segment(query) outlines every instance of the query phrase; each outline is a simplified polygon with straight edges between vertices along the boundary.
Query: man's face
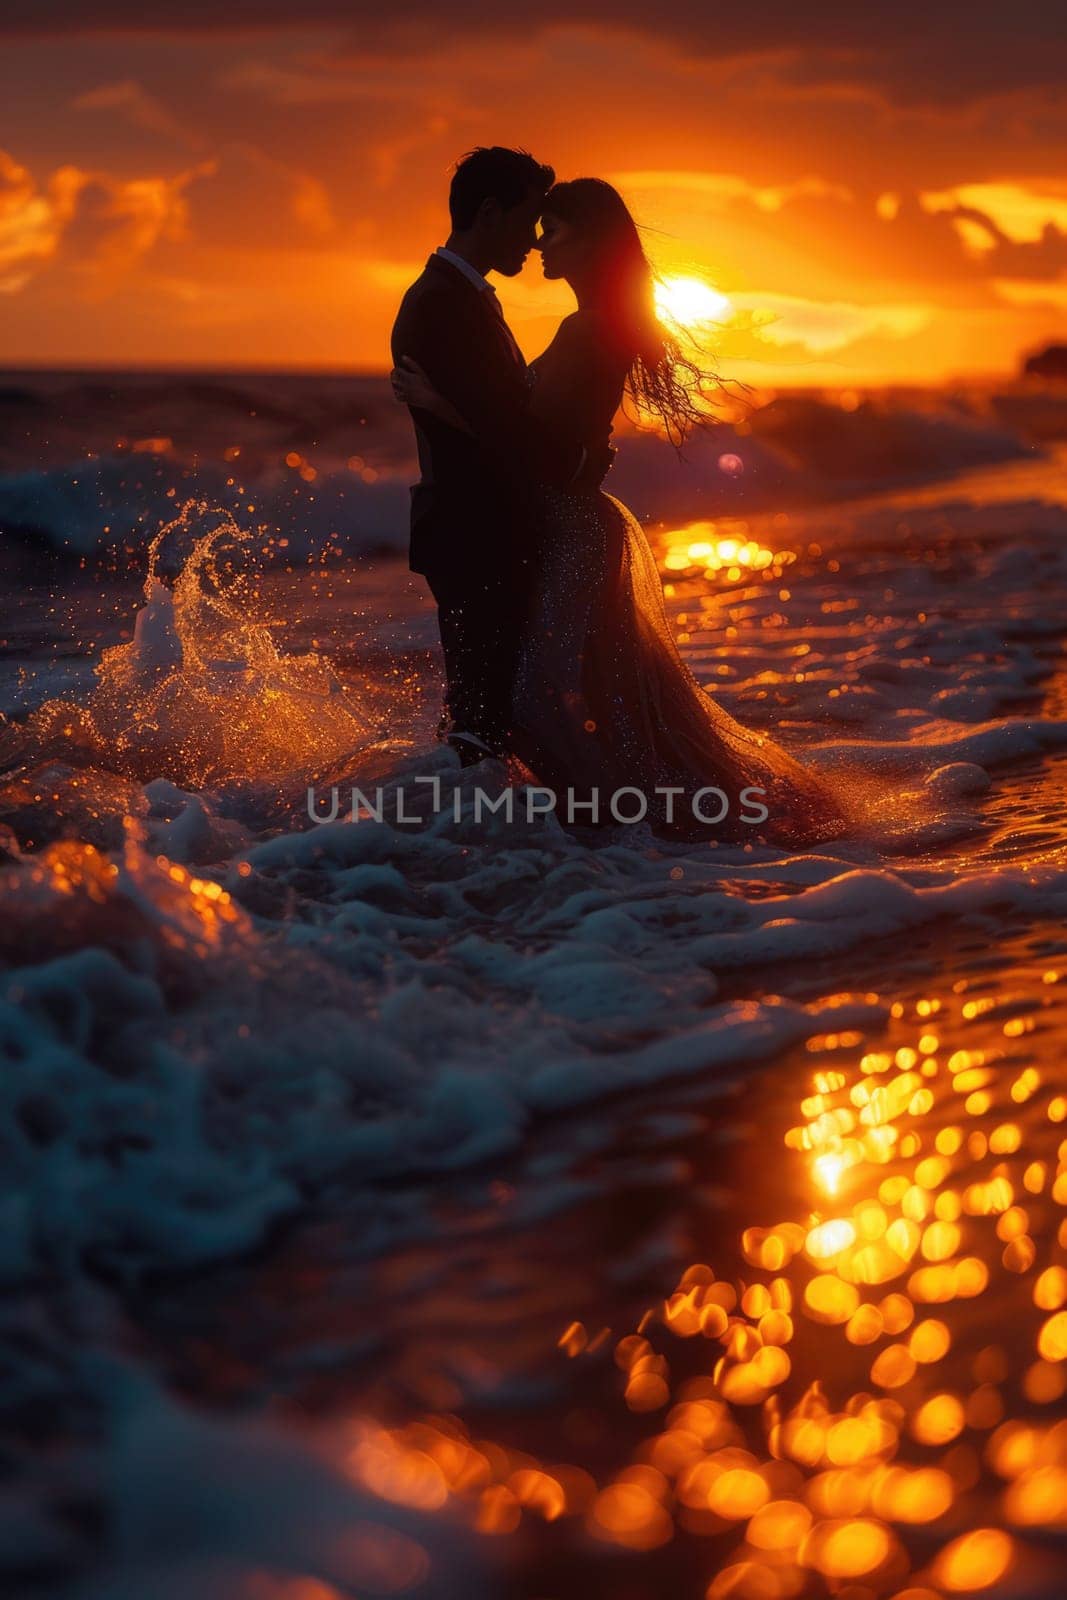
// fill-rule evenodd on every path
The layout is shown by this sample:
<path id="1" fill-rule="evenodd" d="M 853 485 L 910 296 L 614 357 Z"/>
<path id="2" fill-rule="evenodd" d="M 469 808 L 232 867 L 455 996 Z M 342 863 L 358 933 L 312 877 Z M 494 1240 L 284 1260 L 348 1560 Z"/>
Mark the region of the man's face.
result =
<path id="1" fill-rule="evenodd" d="M 537 224 L 544 197 L 539 190 L 532 188 L 520 204 L 506 210 L 500 208 L 494 213 L 492 241 L 493 251 L 492 269 L 507 277 L 517 275 L 522 269 L 527 256 L 535 247 L 537 240 Z"/>

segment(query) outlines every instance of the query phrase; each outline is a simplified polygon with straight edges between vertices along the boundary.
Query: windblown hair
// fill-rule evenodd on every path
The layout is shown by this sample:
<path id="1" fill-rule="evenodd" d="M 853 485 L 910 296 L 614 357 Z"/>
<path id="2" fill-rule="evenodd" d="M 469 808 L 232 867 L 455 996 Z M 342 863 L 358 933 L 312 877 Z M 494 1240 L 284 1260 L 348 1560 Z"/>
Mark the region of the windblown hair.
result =
<path id="1" fill-rule="evenodd" d="M 457 162 L 451 182 L 449 196 L 450 217 L 454 229 L 466 229 L 473 225 L 480 205 L 487 199 L 496 199 L 504 210 L 509 210 L 521 203 L 533 188 L 545 195 L 554 182 L 556 176 L 552 167 L 539 163 L 528 151 L 496 146 L 474 148 Z"/>
<path id="2" fill-rule="evenodd" d="M 597 178 L 580 178 L 555 184 L 546 195 L 544 210 L 593 238 L 592 269 L 598 303 L 607 315 L 616 343 L 630 357 L 624 392 L 640 411 L 654 418 L 677 448 L 695 428 L 711 421 L 707 398 L 712 391 L 724 393 L 727 387 L 710 363 L 704 365 L 700 349 L 688 352 L 657 314 L 655 295 L 656 278 L 644 248 L 638 228 L 622 196 L 611 184 Z"/>

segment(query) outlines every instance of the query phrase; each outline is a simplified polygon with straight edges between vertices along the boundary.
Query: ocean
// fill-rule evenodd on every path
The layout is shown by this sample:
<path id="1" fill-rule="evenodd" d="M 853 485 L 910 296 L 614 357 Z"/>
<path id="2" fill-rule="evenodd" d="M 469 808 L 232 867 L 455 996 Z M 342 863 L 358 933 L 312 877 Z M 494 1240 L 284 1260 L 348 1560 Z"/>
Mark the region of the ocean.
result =
<path id="1" fill-rule="evenodd" d="M 709 694 L 840 784 L 857 825 L 817 850 L 665 843 L 640 826 L 568 830 L 557 816 L 477 815 L 479 786 L 499 795 L 507 775 L 460 768 L 434 737 L 442 692 L 432 603 L 405 560 L 410 430 L 380 377 L 9 372 L 0 378 L 0 556 L 6 584 L 0 681 L 1 1082 L 0 1429 L 7 1465 L 0 1561 L 11 1591 L 87 1600 L 330 1600 L 341 1594 L 681 1597 L 1055 1592 L 1067 1477 L 1067 1271 L 1064 1022 L 1067 825 L 1064 820 L 1067 387 L 1046 382 L 764 395 L 678 456 L 624 423 L 608 488 L 646 522 L 680 647 Z M 386 796 L 386 815 L 311 821 L 308 789 Z M 448 804 L 404 825 L 388 803 L 419 777 L 436 778 Z"/>

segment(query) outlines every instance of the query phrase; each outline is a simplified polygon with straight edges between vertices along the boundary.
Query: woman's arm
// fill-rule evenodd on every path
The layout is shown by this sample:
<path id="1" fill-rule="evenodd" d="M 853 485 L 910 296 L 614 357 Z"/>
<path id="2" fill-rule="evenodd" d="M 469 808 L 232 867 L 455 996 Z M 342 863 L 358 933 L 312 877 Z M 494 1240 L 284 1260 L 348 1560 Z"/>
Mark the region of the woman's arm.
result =
<path id="1" fill-rule="evenodd" d="M 501 475 L 525 487 L 533 480 L 564 486 L 574 477 L 583 455 L 581 447 L 559 434 L 550 421 L 544 422 L 532 417 L 528 409 L 529 391 L 524 367 L 502 354 L 503 343 L 487 312 L 472 294 L 453 297 L 424 296 L 403 345 L 393 344 L 397 371 L 402 357 L 409 354 L 418 362 L 441 400 L 449 406 Z"/>
<path id="2" fill-rule="evenodd" d="M 412 357 L 404 356 L 390 374 L 394 396 L 400 402 L 413 408 L 426 411 L 436 416 L 447 425 L 472 435 L 473 430 L 458 410 L 435 388 L 426 372 Z"/>
<path id="3" fill-rule="evenodd" d="M 547 404 L 539 397 L 534 410 L 530 387 L 523 379 L 523 369 L 517 366 L 506 377 L 472 359 L 472 330 L 456 319 L 437 314 L 431 319 L 418 361 L 396 351 L 397 364 L 390 375 L 396 399 L 474 437 L 508 474 L 566 487 L 587 461 L 582 429 L 573 427 L 552 396 L 568 387 L 569 375 L 550 379 Z M 576 381 L 581 367 L 580 352 L 574 348 L 571 367 Z M 560 335 L 549 350 L 554 352 Z"/>

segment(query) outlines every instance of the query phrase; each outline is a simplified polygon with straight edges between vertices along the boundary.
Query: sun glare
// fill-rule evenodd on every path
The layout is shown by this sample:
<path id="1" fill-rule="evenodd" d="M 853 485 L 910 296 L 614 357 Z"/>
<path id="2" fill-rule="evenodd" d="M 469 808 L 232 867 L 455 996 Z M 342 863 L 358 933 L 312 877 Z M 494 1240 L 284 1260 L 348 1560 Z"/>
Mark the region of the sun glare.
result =
<path id="1" fill-rule="evenodd" d="M 710 324 L 723 321 L 732 309 L 729 299 L 703 279 L 691 276 L 671 276 L 657 282 L 655 290 L 656 307 L 660 316 L 684 329 L 695 330 Z"/>

